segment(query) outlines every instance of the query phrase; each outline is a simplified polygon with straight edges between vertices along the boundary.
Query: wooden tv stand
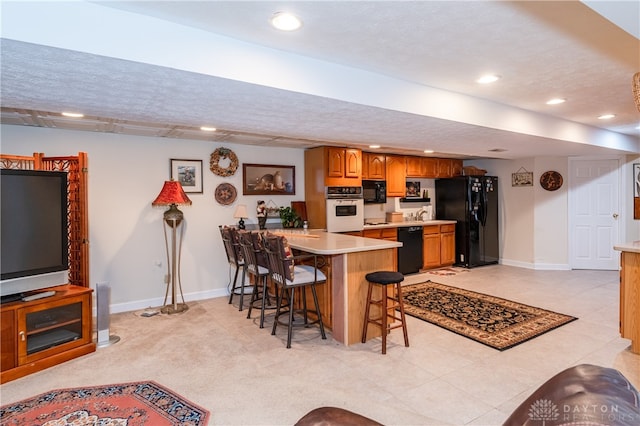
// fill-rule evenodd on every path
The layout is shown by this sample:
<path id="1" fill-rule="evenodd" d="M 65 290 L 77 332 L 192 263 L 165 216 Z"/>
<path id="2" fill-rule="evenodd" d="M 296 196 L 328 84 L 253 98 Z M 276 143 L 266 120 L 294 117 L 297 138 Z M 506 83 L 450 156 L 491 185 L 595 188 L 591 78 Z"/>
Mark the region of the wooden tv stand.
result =
<path id="1" fill-rule="evenodd" d="M 95 351 L 97 345 L 93 342 L 92 317 L 92 289 L 73 285 L 66 284 L 41 290 L 42 291 L 56 291 L 55 295 L 30 301 L 18 301 L 2 304 L 0 308 L 0 353 L 0 383 L 4 383 Z"/>

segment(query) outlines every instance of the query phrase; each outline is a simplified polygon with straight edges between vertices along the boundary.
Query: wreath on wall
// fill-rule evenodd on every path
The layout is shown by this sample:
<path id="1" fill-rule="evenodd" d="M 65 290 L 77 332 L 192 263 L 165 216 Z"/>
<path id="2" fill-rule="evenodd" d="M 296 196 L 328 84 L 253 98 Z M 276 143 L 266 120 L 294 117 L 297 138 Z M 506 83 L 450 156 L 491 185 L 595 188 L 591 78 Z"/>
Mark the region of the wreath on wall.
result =
<path id="1" fill-rule="evenodd" d="M 231 150 L 227 148 L 222 147 L 217 149 L 211 154 L 210 161 L 210 169 L 215 175 L 226 177 L 234 175 L 238 167 L 239 163 L 238 158 L 235 153 Z M 220 167 L 219 163 L 221 159 L 229 159 L 230 163 L 228 167 L 224 168 Z"/>

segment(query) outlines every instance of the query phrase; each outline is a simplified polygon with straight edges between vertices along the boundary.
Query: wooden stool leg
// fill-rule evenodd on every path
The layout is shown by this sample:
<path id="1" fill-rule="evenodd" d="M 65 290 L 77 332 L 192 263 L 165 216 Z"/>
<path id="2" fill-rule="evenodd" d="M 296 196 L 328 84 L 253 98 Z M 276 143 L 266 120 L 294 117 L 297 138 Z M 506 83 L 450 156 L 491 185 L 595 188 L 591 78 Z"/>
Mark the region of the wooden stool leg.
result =
<path id="1" fill-rule="evenodd" d="M 381 291 L 382 289 L 381 296 L 382 296 L 381 301 L 381 320 L 382 342 L 382 354 L 386 354 L 386 347 L 387 335 L 389 332 L 387 323 L 388 321 L 388 310 L 387 301 L 388 299 L 386 291 L 386 286 L 382 286 Z"/>
<path id="2" fill-rule="evenodd" d="M 402 292 L 400 283 L 396 283 L 397 290 L 397 294 L 400 312 L 403 332 L 404 336 L 405 347 L 409 347 L 408 333 L 406 323 L 403 300 Z"/>
<path id="3" fill-rule="evenodd" d="M 370 310 L 372 290 L 372 285 L 369 281 L 368 285 L 368 289 L 366 302 L 364 319 L 362 335 L 362 343 L 366 343 L 366 338 L 369 321 Z"/>

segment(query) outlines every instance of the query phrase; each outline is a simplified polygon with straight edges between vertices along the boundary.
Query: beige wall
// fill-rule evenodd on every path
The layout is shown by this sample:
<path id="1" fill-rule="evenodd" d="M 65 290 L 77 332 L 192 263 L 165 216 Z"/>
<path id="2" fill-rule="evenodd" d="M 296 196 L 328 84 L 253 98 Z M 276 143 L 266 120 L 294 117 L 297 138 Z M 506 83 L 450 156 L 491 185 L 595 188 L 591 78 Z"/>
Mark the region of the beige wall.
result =
<path id="1" fill-rule="evenodd" d="M 219 225 L 238 223 L 233 217 L 236 204 L 245 203 L 251 217 L 246 222 L 256 224 L 255 212 L 256 200 L 270 197 L 242 195 L 242 164 L 234 176 L 224 178 L 213 174 L 209 169 L 209 159 L 212 152 L 220 146 L 231 148 L 242 163 L 296 165 L 296 196 L 283 196 L 271 197 L 276 205 L 289 205 L 291 200 L 304 200 L 304 187 L 303 150 L 160 138 L 139 137 L 123 135 L 4 125 L 0 127 L 3 154 L 30 155 L 34 152 L 43 152 L 48 156 L 73 155 L 80 151 L 88 152 L 89 172 L 90 282 L 93 288 L 97 282 L 110 282 L 112 313 L 161 305 L 165 293 L 166 255 L 162 224 L 163 208 L 152 208 L 151 203 L 159 193 L 164 181 L 169 179 L 170 159 L 203 159 L 203 194 L 188 194 L 193 204 L 181 208 L 185 216 L 185 232 L 181 268 L 183 292 L 191 299 L 214 297 L 226 294 L 229 278 L 229 270 L 218 229 Z M 222 182 L 232 183 L 238 191 L 237 201 L 229 206 L 219 205 L 214 198 L 214 189 Z"/>
<path id="2" fill-rule="evenodd" d="M 2 153 L 22 155 L 43 152 L 47 155 L 73 155 L 79 151 L 88 152 L 89 160 L 90 283 L 107 282 L 111 285 L 112 313 L 161 305 L 165 289 L 166 258 L 162 225 L 162 209 L 151 208 L 151 204 L 169 175 L 169 159 L 202 159 L 204 172 L 204 194 L 190 194 L 193 205 L 182 208 L 187 221 L 182 258 L 182 286 L 188 300 L 226 295 L 230 274 L 218 230 L 219 225 L 236 223 L 232 213 L 238 203 L 246 204 L 251 216 L 246 222 L 256 224 L 254 209 L 257 200 L 268 197 L 242 195 L 242 177 L 241 166 L 234 176 L 223 178 L 210 172 L 208 166 L 210 154 L 221 145 L 230 148 L 237 154 L 241 163 L 288 164 L 296 166 L 296 196 L 272 197 L 276 205 L 289 205 L 291 200 L 304 200 L 304 157 L 302 149 L 265 147 L 163 138 L 154 138 L 19 126 L 1 125 Z M 536 180 L 543 171 L 555 169 L 566 175 L 567 158 L 538 157 L 522 160 L 486 160 L 469 162 L 500 178 L 500 254 L 502 263 L 515 266 L 544 269 L 567 268 L 567 185 L 552 193 L 542 190 Z M 232 183 L 238 189 L 238 199 L 232 206 L 221 206 L 214 199 L 214 188 L 222 182 Z M 511 174 L 522 167 L 534 173 L 534 185 L 530 187 L 511 187 Z M 621 240 L 639 239 L 640 221 L 633 221 L 625 214 L 626 233 Z M 631 156 L 623 171 L 630 187 L 621 189 L 621 194 L 631 190 L 631 164 L 635 160 Z M 624 209 L 630 213 L 632 209 L 625 204 Z"/>

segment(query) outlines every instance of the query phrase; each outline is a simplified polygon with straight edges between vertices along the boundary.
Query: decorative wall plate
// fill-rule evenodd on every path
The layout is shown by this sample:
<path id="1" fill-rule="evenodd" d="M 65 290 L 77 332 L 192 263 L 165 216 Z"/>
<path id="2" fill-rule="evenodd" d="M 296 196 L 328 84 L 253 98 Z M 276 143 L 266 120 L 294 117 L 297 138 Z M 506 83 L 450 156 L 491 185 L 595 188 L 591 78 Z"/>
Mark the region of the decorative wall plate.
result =
<path id="1" fill-rule="evenodd" d="M 553 171 L 547 171 L 541 175 L 540 179 L 540 183 L 543 189 L 550 191 L 554 191 L 558 189 L 562 186 L 563 182 L 563 177 L 559 172 Z"/>
<path id="2" fill-rule="evenodd" d="M 232 185 L 228 183 L 222 183 L 216 187 L 215 192 L 215 198 L 218 203 L 222 205 L 227 205 L 231 204 L 235 201 L 237 194 L 236 188 Z"/>

